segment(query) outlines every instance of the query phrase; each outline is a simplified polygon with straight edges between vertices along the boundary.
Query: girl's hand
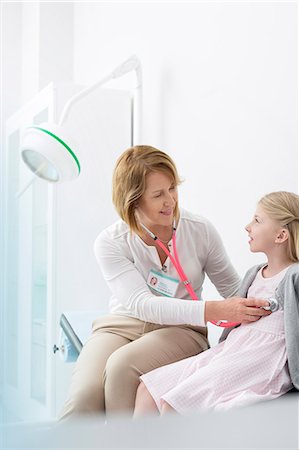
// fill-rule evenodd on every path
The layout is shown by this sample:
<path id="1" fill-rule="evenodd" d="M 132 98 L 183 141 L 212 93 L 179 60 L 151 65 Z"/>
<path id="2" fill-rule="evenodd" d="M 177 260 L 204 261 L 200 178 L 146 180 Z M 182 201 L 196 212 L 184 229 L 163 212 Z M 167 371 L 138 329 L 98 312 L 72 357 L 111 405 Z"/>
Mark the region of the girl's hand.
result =
<path id="1" fill-rule="evenodd" d="M 269 306 L 269 302 L 265 299 L 258 299 L 250 297 L 249 298 L 233 297 L 220 301 L 206 301 L 205 306 L 205 321 L 213 321 L 226 320 L 231 322 L 246 323 L 257 321 L 262 317 L 271 314 L 271 311 L 267 311 L 262 308 L 264 306 Z"/>

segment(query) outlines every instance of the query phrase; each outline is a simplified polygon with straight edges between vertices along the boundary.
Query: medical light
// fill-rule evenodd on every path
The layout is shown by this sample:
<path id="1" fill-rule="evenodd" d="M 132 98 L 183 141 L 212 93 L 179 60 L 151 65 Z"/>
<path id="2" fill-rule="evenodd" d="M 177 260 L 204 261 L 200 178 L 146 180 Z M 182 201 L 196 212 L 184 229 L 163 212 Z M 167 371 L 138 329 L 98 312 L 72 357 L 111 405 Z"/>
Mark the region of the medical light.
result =
<path id="1" fill-rule="evenodd" d="M 36 178 L 36 176 L 50 182 L 57 183 L 75 179 L 80 173 L 80 162 L 78 156 L 78 150 L 64 124 L 72 107 L 82 99 L 104 84 L 113 79 L 118 78 L 132 71 L 136 72 L 137 81 L 136 92 L 134 103 L 133 131 L 134 135 L 133 139 L 134 143 L 139 140 L 140 124 L 141 98 L 141 84 L 142 80 L 141 69 L 141 63 L 137 57 L 133 55 L 118 66 L 109 74 L 105 77 L 91 86 L 84 89 L 70 99 L 66 104 L 62 112 L 58 125 L 53 123 L 45 123 L 38 126 L 34 125 L 26 127 L 23 133 L 22 137 L 20 150 L 23 161 L 34 174 L 33 178 L 17 195 L 18 198 Z"/>

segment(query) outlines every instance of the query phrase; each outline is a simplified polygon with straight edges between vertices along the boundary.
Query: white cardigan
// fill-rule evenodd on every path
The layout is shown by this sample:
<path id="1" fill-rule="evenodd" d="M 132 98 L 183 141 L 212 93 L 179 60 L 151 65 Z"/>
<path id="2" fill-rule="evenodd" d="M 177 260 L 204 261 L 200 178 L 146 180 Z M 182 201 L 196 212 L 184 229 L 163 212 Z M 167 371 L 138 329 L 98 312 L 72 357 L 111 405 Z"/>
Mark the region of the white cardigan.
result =
<path id="1" fill-rule="evenodd" d="M 95 242 L 94 248 L 95 254 L 105 280 L 112 292 L 112 296 L 110 300 L 110 312 L 134 317 L 147 322 L 169 325 L 186 324 L 196 326 L 205 326 L 204 315 L 205 301 L 192 301 L 182 282 L 180 282 L 175 298 L 165 297 L 150 289 L 146 282 L 150 269 L 161 270 L 161 263 L 156 248 L 148 245 L 135 233 L 131 233 L 127 224 L 120 219 L 99 234 Z M 240 279 L 229 260 L 219 235 L 215 228 L 207 219 L 184 210 L 180 208 L 180 217 L 177 227 L 176 238 L 178 255 L 183 269 L 191 283 L 198 298 L 202 299 L 202 285 L 206 273 L 222 297 L 231 297 L 236 293 L 239 287 Z M 164 264 L 167 268 L 167 275 L 179 279 L 177 272 L 168 257 Z M 172 241 L 170 251 L 173 255 Z"/>

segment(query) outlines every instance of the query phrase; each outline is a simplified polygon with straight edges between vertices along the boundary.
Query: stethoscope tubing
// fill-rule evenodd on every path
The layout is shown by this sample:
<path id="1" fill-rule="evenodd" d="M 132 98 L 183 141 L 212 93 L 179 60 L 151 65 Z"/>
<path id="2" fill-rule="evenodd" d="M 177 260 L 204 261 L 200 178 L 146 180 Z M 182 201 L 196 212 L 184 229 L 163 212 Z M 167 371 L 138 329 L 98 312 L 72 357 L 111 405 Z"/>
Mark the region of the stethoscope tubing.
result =
<path id="1" fill-rule="evenodd" d="M 156 241 L 159 246 L 166 254 L 169 258 L 176 269 L 177 272 L 190 296 L 192 300 L 197 301 L 199 300 L 195 293 L 191 284 L 183 270 L 183 269 L 180 263 L 177 251 L 176 240 L 176 228 L 174 224 L 173 228 L 173 232 L 172 237 L 174 257 L 171 254 L 169 250 L 162 242 L 158 237 L 142 224 L 141 225 L 150 236 Z M 226 322 L 219 320 L 218 322 L 214 321 L 209 321 L 214 325 L 227 328 L 236 326 L 241 324 L 238 322 Z"/>

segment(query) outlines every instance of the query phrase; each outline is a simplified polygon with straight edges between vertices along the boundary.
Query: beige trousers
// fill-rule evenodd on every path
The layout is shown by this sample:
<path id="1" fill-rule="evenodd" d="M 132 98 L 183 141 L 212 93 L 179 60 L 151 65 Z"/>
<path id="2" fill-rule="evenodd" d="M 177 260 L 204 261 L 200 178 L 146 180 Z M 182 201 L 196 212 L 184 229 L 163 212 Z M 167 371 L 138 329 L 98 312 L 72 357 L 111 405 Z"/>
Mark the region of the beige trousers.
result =
<path id="1" fill-rule="evenodd" d="M 133 412 L 135 402 L 135 398 L 140 376 L 158 367 L 195 355 L 208 348 L 207 331 L 206 327 L 194 327 L 185 325 L 175 326 L 167 326 L 144 322 L 140 320 L 126 316 L 113 314 L 97 319 L 93 322 L 91 335 L 85 344 L 77 360 L 72 379 L 68 398 L 61 413 L 60 420 L 79 414 L 93 414 L 106 411 L 107 414 L 117 412 Z"/>

